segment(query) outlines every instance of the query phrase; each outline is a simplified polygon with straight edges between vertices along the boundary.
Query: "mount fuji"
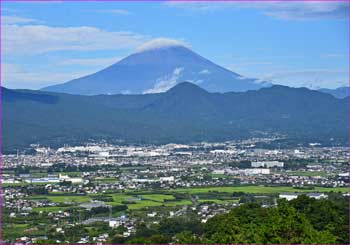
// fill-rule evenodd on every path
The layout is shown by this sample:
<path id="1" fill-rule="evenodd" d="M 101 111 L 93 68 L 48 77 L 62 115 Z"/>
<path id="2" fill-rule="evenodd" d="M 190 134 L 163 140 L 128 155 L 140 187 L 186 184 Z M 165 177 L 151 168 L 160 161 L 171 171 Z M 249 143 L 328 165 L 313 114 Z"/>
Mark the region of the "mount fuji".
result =
<path id="1" fill-rule="evenodd" d="M 164 92 L 179 83 L 184 81 L 191 82 L 210 92 L 230 92 L 228 91 L 243 92 L 249 90 L 256 90 L 261 88 L 270 86 L 271 84 L 250 78 L 246 78 L 240 75 L 220 66 L 197 54 L 184 44 L 169 40 L 156 39 L 139 47 L 136 52 L 130 55 L 116 63 L 96 73 L 79 78 L 64 83 L 43 88 L 42 90 L 46 91 L 85 95 L 110 94 L 134 94 L 157 93 Z"/>

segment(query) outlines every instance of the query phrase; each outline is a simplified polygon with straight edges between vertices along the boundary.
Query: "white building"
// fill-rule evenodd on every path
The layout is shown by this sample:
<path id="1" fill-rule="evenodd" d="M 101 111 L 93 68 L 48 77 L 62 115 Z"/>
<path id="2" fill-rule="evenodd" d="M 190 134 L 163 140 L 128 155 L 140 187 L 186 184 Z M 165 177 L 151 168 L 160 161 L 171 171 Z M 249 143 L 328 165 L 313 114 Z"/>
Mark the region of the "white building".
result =
<path id="1" fill-rule="evenodd" d="M 288 201 L 295 199 L 300 195 L 304 194 L 306 193 L 281 193 L 279 196 L 280 199 L 284 198 Z M 321 199 L 328 198 L 328 195 L 323 193 L 307 193 L 306 195 L 311 198 L 318 199 L 318 200 Z"/>
<path id="2" fill-rule="evenodd" d="M 249 175 L 265 174 L 270 174 L 270 169 L 266 168 L 258 168 L 254 169 L 244 169 L 243 172 L 244 170 L 244 174 Z"/>
<path id="3" fill-rule="evenodd" d="M 44 178 L 36 178 L 26 179 L 25 182 L 30 183 L 58 183 L 60 180 L 58 178 L 52 177 L 46 177 Z"/>
<path id="4" fill-rule="evenodd" d="M 284 167 L 284 162 L 276 161 L 258 161 L 256 162 L 251 162 L 251 167 L 256 167 L 254 168 L 263 167 L 269 168 L 276 167 L 280 167 L 280 168 Z"/>
<path id="5" fill-rule="evenodd" d="M 174 182 L 175 180 L 174 176 L 170 176 L 168 177 L 160 177 L 160 181 L 163 182 Z"/>
<path id="6" fill-rule="evenodd" d="M 158 182 L 156 180 L 150 179 L 132 179 L 132 182 L 137 183 L 147 183 Z"/>
<path id="7" fill-rule="evenodd" d="M 214 170 L 213 169 L 212 174 L 224 174 L 225 172 L 225 170 Z"/>
<path id="8" fill-rule="evenodd" d="M 115 228 L 119 227 L 122 223 L 120 220 L 109 220 L 109 227 L 114 228 Z"/>
<path id="9" fill-rule="evenodd" d="M 61 175 L 60 173 L 59 178 L 59 180 L 62 181 L 66 181 L 74 183 L 79 183 L 83 182 L 83 179 L 79 177 L 70 177 L 66 175 Z"/>
<path id="10" fill-rule="evenodd" d="M 282 199 L 284 198 L 285 199 L 288 201 L 290 201 L 297 198 L 299 195 L 299 193 L 281 193 L 280 195 L 279 193 L 279 198 Z"/>
<path id="11" fill-rule="evenodd" d="M 328 198 L 328 195 L 327 195 L 323 193 L 308 193 L 307 196 L 311 198 L 320 199 Z"/>

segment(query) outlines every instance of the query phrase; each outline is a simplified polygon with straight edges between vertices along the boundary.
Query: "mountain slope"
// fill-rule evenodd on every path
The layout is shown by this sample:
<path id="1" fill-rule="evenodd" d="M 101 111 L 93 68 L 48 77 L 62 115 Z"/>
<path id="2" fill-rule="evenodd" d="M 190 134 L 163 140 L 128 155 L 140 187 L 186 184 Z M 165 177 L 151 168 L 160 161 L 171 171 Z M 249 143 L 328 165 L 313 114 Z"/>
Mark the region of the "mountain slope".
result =
<path id="1" fill-rule="evenodd" d="M 23 90 L 10 90 L 3 88 L 3 142 L 4 150 L 9 150 L 20 147 L 25 147 L 32 143 L 48 144 L 55 146 L 67 143 L 71 144 L 85 142 L 89 140 L 106 140 L 112 142 L 147 143 L 160 143 L 179 142 L 186 143 L 196 141 L 220 141 L 267 135 L 282 134 L 299 142 L 318 141 L 329 141 L 331 137 L 336 141 L 346 142 L 348 125 L 348 105 L 346 99 L 337 99 L 327 94 L 302 88 L 291 88 L 283 86 L 274 86 L 255 91 L 222 93 L 210 93 L 191 83 L 181 83 L 164 93 L 140 95 L 113 95 L 85 96 Z"/>
<path id="2" fill-rule="evenodd" d="M 211 92 L 245 91 L 250 90 L 255 90 L 265 86 L 269 86 L 269 83 L 258 83 L 257 80 L 245 78 L 214 63 L 204 58 L 185 47 L 180 45 L 170 45 L 170 46 L 148 49 L 137 52 L 106 68 L 93 74 L 72 80 L 65 83 L 44 88 L 42 90 L 47 91 L 86 95 L 109 94 L 131 94 L 154 93 L 164 92 L 175 85 L 180 81 L 189 81 L 194 83 Z"/>
<path id="3" fill-rule="evenodd" d="M 349 96 L 349 90 L 350 88 L 348 87 L 338 87 L 340 88 L 332 89 L 322 89 L 318 90 L 318 91 L 330 94 L 337 98 L 345 98 Z"/>

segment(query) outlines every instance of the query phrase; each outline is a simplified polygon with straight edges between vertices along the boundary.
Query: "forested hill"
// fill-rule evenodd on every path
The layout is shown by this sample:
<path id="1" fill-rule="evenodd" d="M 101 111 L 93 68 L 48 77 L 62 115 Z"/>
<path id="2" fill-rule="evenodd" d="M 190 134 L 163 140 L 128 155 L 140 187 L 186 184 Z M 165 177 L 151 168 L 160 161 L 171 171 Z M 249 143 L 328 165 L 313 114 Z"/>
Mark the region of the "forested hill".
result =
<path id="1" fill-rule="evenodd" d="M 277 207 L 262 207 L 256 202 L 245 203 L 238 207 L 233 209 L 227 214 L 219 214 L 210 219 L 205 223 L 201 223 L 195 216 L 190 214 L 185 217 L 168 218 L 160 221 L 160 223 L 149 227 L 140 225 L 137 229 L 137 233 L 130 238 L 113 237 L 110 243 L 148 244 L 164 244 L 168 243 L 183 244 L 349 244 L 349 211 L 348 198 L 336 193 L 330 193 L 328 199 L 317 200 L 303 195 L 289 202 L 284 199 L 278 201 Z"/>
<path id="2" fill-rule="evenodd" d="M 348 106 L 347 99 L 338 99 L 328 94 L 301 88 L 293 88 L 282 86 L 274 86 L 255 91 L 220 93 L 210 93 L 191 83 L 185 82 L 177 85 L 164 93 L 139 95 L 108 95 L 86 96 L 26 90 L 11 90 L 2 88 L 3 110 L 3 146 L 5 151 L 25 147 L 32 143 L 37 143 L 55 146 L 73 143 L 81 143 L 91 139 L 133 143 L 161 143 L 178 142 L 185 143 L 197 141 L 222 141 L 254 136 L 263 136 L 275 134 L 281 134 L 301 142 L 347 142 Z"/>

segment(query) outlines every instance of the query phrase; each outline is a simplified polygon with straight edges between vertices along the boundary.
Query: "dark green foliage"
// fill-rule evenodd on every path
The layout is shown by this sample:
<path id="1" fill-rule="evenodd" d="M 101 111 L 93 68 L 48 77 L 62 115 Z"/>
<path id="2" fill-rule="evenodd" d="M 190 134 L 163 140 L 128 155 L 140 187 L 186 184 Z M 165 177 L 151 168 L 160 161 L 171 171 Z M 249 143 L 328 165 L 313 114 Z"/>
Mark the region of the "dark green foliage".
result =
<path id="1" fill-rule="evenodd" d="M 43 195 L 48 194 L 48 190 L 44 187 L 46 186 L 37 186 L 33 185 L 33 186 L 22 187 L 21 190 L 22 191 L 28 195 Z"/>
<path id="2" fill-rule="evenodd" d="M 160 222 L 160 225 L 159 230 L 161 234 L 164 234 L 170 237 L 174 236 L 174 235 L 183 231 L 188 231 L 201 234 L 202 232 L 202 228 L 201 224 L 197 218 L 193 217 L 193 218 L 188 217 L 186 218 L 180 217 L 178 218 L 166 219 Z"/>
<path id="3" fill-rule="evenodd" d="M 187 83 L 181 83 L 165 93 L 152 95 L 126 95 L 82 96 L 45 92 L 3 89 L 3 144 L 5 152 L 25 147 L 32 143 L 48 144 L 52 146 L 60 146 L 64 144 L 79 144 L 91 140 L 105 140 L 115 143 L 156 143 L 205 141 L 218 141 L 270 134 L 284 134 L 298 142 L 308 142 L 316 140 L 321 143 L 328 142 L 331 137 L 334 143 L 345 142 L 347 133 L 347 99 L 337 99 L 327 94 L 302 88 L 291 88 L 283 86 L 278 86 L 242 93 L 209 93 L 193 84 Z"/>
<path id="4" fill-rule="evenodd" d="M 233 162 L 229 163 L 229 166 L 233 167 L 244 168 L 251 168 L 251 161 L 244 160 L 246 161 Z"/>
<path id="5" fill-rule="evenodd" d="M 317 200 L 309 198 L 304 195 L 301 196 L 296 199 L 291 201 L 291 204 L 294 208 L 307 217 L 317 230 L 325 231 L 329 232 L 335 236 L 338 243 L 347 243 L 349 227 L 349 200 L 346 198 L 340 198 L 338 194 L 334 193 L 331 193 L 329 199 Z"/>
<path id="6" fill-rule="evenodd" d="M 90 213 L 91 215 L 104 214 L 110 212 L 110 208 L 108 207 L 93 207 L 92 209 L 91 207 Z"/>
<path id="7" fill-rule="evenodd" d="M 122 235 L 126 228 L 122 226 L 115 229 L 109 228 L 107 222 L 98 222 L 89 226 L 79 225 L 72 227 L 64 227 L 65 234 L 57 233 L 55 229 L 45 230 L 46 225 L 53 221 L 45 215 L 33 212 L 27 217 L 20 216 L 13 218 L 8 217 L 11 210 L 3 209 L 4 233 L 6 239 L 20 237 L 23 230 L 32 227 L 40 228 L 33 234 L 47 235 L 49 240 L 39 241 L 45 243 L 58 240 L 74 243 L 84 236 L 94 237 L 103 233 L 108 233 L 110 238 L 108 243 L 117 244 L 127 243 L 132 244 L 165 244 L 169 243 L 178 244 L 297 244 L 349 244 L 349 199 L 338 193 L 329 193 L 328 199 L 316 200 L 303 195 L 289 202 L 285 200 L 279 200 L 277 207 L 273 206 L 266 208 L 261 207 L 259 203 L 253 202 L 246 203 L 232 209 L 229 213 L 216 215 L 205 223 L 201 223 L 196 214 L 189 211 L 183 216 L 162 219 L 159 224 L 153 224 L 141 222 L 137 224 L 136 231 L 131 237 L 125 238 Z M 21 223 L 29 225 L 22 227 Z M 86 218 L 83 212 L 82 219 Z M 108 211 L 104 208 L 103 212 Z"/>
<path id="8" fill-rule="evenodd" d="M 126 244 L 167 244 L 169 241 L 170 240 L 166 237 L 162 235 L 153 235 L 147 238 L 140 237 L 136 237 L 126 241 Z"/>
<path id="9" fill-rule="evenodd" d="M 184 231 L 180 233 L 179 233 L 175 236 L 175 240 L 176 244 L 197 244 L 202 243 L 200 239 L 198 236 L 189 231 Z"/>
<path id="10" fill-rule="evenodd" d="M 264 208 L 259 204 L 255 202 L 250 202 L 233 209 L 227 214 L 216 215 L 203 224 L 190 215 L 187 217 L 179 217 L 162 220 L 159 225 L 148 227 L 144 224 L 140 225 L 137 229 L 137 233 L 131 238 L 127 240 L 127 243 L 156 243 L 161 240 L 153 240 L 155 237 L 164 238 L 163 243 L 190 244 L 252 244 L 250 243 L 262 244 L 348 244 L 348 221 L 349 219 L 348 200 L 340 194 L 332 193 L 328 200 L 318 200 L 302 195 L 290 202 L 283 200 L 279 200 L 277 207 Z"/>
<path id="11" fill-rule="evenodd" d="M 270 243 L 275 244 L 284 243 L 311 244 L 332 243 L 348 243 L 348 222 L 349 214 L 345 213 L 348 208 L 346 199 L 338 195 L 338 201 L 326 200 L 318 200 L 310 198 L 306 196 L 301 196 L 290 202 L 283 200 L 279 200 L 277 208 L 263 208 L 259 205 L 255 203 L 248 203 L 234 209 L 228 214 L 218 215 L 208 221 L 205 226 L 204 236 L 201 241 L 208 243 Z"/>
<path id="12" fill-rule="evenodd" d="M 157 244 L 168 243 L 172 241 L 175 236 L 177 240 L 181 241 L 185 239 L 191 239 L 195 240 L 196 235 L 189 236 L 189 234 L 203 234 L 203 228 L 201 222 L 192 214 L 187 215 L 189 216 L 184 217 L 180 217 L 170 218 L 164 219 L 157 225 L 148 226 L 142 223 L 137 226 L 137 233 L 127 240 L 126 243 L 135 244 L 139 244 L 150 243 Z M 198 238 L 196 241 L 200 241 Z"/>
<path id="13" fill-rule="evenodd" d="M 94 195 L 93 200 L 107 202 L 113 202 L 113 197 L 111 196 L 98 195 L 100 196 L 95 196 Z"/>
<path id="14" fill-rule="evenodd" d="M 116 205 L 112 207 L 112 212 L 117 212 L 124 211 L 128 209 L 128 206 L 126 205 Z"/>

